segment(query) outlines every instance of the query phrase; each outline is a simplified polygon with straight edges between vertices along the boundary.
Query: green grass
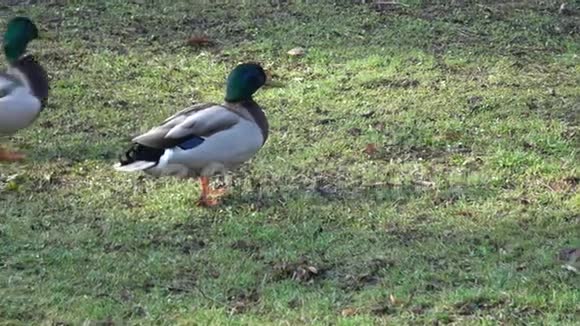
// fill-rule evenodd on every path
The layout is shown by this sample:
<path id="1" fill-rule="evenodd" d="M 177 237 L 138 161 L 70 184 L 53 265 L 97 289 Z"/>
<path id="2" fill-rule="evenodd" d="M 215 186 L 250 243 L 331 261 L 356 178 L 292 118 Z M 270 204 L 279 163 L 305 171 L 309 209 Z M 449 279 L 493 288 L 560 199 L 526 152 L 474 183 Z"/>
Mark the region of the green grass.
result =
<path id="1" fill-rule="evenodd" d="M 580 276 L 563 269 L 555 257 L 562 247 L 580 247 L 580 222 L 578 113 L 580 109 L 580 15 L 558 15 L 559 2 L 488 3 L 484 5 L 410 3 L 378 11 L 367 5 L 282 4 L 279 8 L 268 3 L 239 5 L 234 2 L 200 5 L 193 1 L 11 1 L 17 4 L 3 8 L 0 26 L 11 16 L 26 14 L 36 20 L 47 37 L 30 47 L 51 73 L 52 91 L 49 106 L 34 126 L 14 136 L 9 144 L 29 154 L 25 164 L 2 165 L 0 173 L 0 316 L 2 324 L 220 324 L 396 324 L 576 324 L 580 310 Z M 257 97 L 270 118 L 271 137 L 257 157 L 234 174 L 235 185 L 219 209 L 200 209 L 193 204 L 200 192 L 196 182 L 114 173 L 111 166 L 130 138 L 193 101 L 221 101 L 226 73 L 238 62 L 259 60 L 285 87 L 261 90 Z M 191 35 L 206 35 L 218 44 L 201 50 L 184 44 Z M 298 45 L 308 49 L 304 58 L 289 58 L 285 52 Z M 366 144 L 375 144 L 377 152 L 365 154 Z"/>

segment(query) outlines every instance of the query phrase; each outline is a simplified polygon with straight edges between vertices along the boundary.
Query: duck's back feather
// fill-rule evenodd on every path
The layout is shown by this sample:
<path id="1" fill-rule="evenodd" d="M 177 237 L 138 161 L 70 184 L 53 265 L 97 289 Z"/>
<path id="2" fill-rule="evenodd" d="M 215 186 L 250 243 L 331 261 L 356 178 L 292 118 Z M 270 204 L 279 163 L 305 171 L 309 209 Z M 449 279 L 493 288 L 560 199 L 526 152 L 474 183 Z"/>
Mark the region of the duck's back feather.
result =
<path id="1" fill-rule="evenodd" d="M 219 105 L 215 104 L 202 103 L 193 106 L 179 112 L 166 120 L 160 125 L 139 136 L 134 138 L 133 142 L 150 147 L 162 149 L 167 149 L 177 146 L 193 137 L 208 137 L 218 132 L 229 129 L 241 119 L 238 115 Z"/>

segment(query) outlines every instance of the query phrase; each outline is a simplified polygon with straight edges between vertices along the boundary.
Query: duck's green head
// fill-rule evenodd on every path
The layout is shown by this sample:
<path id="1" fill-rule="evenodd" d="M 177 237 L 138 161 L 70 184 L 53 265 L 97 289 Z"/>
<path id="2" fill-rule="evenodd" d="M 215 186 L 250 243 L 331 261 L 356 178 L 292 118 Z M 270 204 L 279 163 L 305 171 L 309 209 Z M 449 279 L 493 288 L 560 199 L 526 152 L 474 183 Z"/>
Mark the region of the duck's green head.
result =
<path id="1" fill-rule="evenodd" d="M 39 37 L 39 31 L 35 24 L 27 17 L 16 17 L 9 21 L 4 37 L 3 42 L 4 50 L 6 57 L 9 62 L 16 62 L 26 51 L 27 46 L 29 42 Z"/>
<path id="2" fill-rule="evenodd" d="M 263 69 L 259 64 L 251 63 L 244 63 L 235 67 L 229 75 L 227 81 L 226 93 L 225 100 L 228 102 L 238 102 L 252 99 L 253 94 L 266 83 L 267 77 Z"/>

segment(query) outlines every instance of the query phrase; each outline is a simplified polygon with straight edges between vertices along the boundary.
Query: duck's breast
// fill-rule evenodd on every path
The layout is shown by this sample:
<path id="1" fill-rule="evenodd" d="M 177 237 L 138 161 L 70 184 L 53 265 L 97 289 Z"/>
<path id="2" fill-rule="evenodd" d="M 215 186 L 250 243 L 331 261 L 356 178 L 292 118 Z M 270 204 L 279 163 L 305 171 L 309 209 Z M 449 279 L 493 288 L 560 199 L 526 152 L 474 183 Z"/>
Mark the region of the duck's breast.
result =
<path id="1" fill-rule="evenodd" d="M 8 94 L 0 98 L 0 134 L 6 135 L 11 134 L 21 129 L 28 127 L 37 117 L 41 108 L 41 102 L 24 87 L 17 87 Z M 0 96 L 3 95 L 0 87 Z"/>

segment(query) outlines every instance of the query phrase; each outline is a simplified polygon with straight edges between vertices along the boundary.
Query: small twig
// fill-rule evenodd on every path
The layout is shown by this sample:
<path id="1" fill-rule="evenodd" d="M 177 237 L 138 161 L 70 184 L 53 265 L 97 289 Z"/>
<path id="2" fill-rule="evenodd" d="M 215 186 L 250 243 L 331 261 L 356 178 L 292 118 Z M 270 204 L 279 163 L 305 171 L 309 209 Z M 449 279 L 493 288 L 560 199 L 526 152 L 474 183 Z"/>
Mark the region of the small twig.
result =
<path id="1" fill-rule="evenodd" d="M 226 303 L 207 295 L 195 284 L 194 287 L 202 296 L 211 301 L 217 304 L 225 307 L 229 307 L 229 304 Z"/>
<path id="2" fill-rule="evenodd" d="M 561 267 L 566 270 L 570 271 L 576 274 L 580 274 L 578 270 L 578 269 L 573 266 L 569 264 L 564 264 L 566 265 L 562 265 Z"/>
<path id="3" fill-rule="evenodd" d="M 118 303 L 122 304 L 122 301 L 121 301 L 117 298 L 109 294 L 105 293 L 98 293 L 97 292 L 96 297 L 103 297 L 108 298 Z"/>
<path id="4" fill-rule="evenodd" d="M 398 184 L 387 182 L 374 182 L 376 183 L 364 184 L 363 183 L 362 188 L 369 188 L 385 186 L 388 187 L 401 187 L 402 185 L 403 184 Z"/>
<path id="5" fill-rule="evenodd" d="M 415 294 L 415 290 L 412 290 L 407 301 L 405 302 L 404 307 L 406 309 L 407 309 L 412 305 Z"/>
<path id="6" fill-rule="evenodd" d="M 556 190 L 548 184 L 544 182 L 541 182 L 542 185 L 548 189 L 553 192 L 556 192 Z"/>
<path id="7" fill-rule="evenodd" d="M 430 187 L 434 187 L 435 185 L 435 183 L 434 182 L 419 180 L 416 180 L 412 181 L 412 183 L 417 186 Z"/>
<path id="8" fill-rule="evenodd" d="M 374 4 L 379 5 L 389 5 L 398 6 L 409 7 L 409 5 L 407 4 L 402 3 L 394 1 L 382 1 L 378 0 L 380 1 L 375 1 Z"/>

